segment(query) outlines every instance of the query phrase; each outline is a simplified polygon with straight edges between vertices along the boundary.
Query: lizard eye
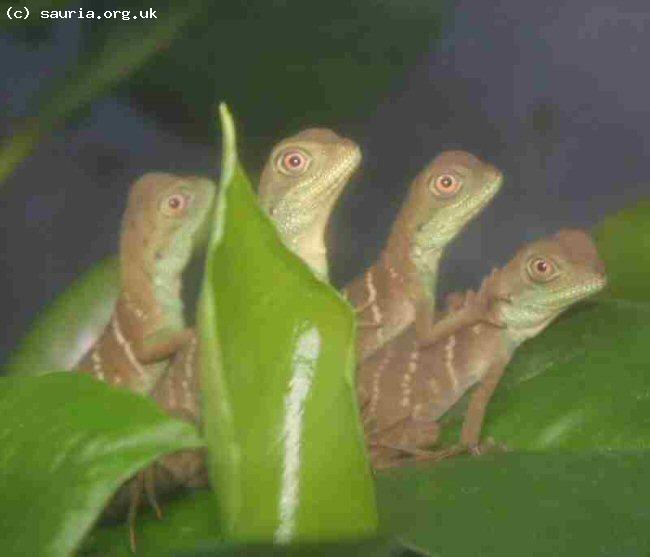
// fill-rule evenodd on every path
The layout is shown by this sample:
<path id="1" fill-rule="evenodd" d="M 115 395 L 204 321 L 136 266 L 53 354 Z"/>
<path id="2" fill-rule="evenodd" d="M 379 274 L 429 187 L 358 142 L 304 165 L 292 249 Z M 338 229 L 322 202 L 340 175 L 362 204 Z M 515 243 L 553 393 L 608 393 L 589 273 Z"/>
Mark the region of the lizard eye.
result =
<path id="1" fill-rule="evenodd" d="M 547 282 L 553 279 L 557 276 L 557 267 L 551 260 L 540 257 L 534 257 L 527 263 L 527 271 L 531 279 L 536 282 Z"/>
<path id="2" fill-rule="evenodd" d="M 452 174 L 442 174 L 435 177 L 430 184 L 430 188 L 433 194 L 441 197 L 445 197 L 453 195 L 461 188 L 462 182 L 457 177 Z"/>
<path id="3" fill-rule="evenodd" d="M 167 216 L 173 217 L 182 215 L 189 204 L 190 199 L 188 195 L 180 193 L 174 193 L 163 198 L 161 205 L 161 211 Z"/>
<path id="4" fill-rule="evenodd" d="M 307 168 L 311 160 L 309 156 L 301 150 L 294 149 L 290 149 L 280 153 L 277 159 L 276 165 L 279 170 L 285 174 L 292 175 L 298 175 L 303 173 Z"/>

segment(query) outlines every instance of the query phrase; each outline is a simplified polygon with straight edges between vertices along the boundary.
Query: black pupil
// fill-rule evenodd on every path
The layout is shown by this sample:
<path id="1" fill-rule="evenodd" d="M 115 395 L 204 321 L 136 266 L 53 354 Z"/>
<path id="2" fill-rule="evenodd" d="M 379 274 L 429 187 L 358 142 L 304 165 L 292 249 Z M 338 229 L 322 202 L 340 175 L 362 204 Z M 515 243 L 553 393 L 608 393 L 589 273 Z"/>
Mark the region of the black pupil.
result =
<path id="1" fill-rule="evenodd" d="M 176 196 L 169 198 L 169 207 L 173 209 L 178 209 L 181 205 L 181 200 Z"/>
<path id="2" fill-rule="evenodd" d="M 548 269 L 547 263 L 543 261 L 539 261 L 537 264 L 537 267 L 538 271 L 543 273 L 547 271 Z"/>
<path id="3" fill-rule="evenodd" d="M 448 176 L 446 176 L 441 179 L 441 184 L 444 188 L 448 188 L 452 186 L 453 182 L 452 178 Z"/>
<path id="4" fill-rule="evenodd" d="M 300 166 L 302 161 L 301 157 L 298 155 L 291 155 L 289 158 L 289 165 L 294 168 Z"/>

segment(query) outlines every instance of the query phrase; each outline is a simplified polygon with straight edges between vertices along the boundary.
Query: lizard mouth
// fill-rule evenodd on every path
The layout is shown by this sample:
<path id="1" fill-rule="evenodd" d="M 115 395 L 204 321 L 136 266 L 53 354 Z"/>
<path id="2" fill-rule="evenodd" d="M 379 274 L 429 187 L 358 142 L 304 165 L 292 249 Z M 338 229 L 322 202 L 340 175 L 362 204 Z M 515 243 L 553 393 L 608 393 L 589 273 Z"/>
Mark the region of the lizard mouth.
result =
<path id="1" fill-rule="evenodd" d="M 559 291 L 550 296 L 547 302 L 527 304 L 530 309 L 542 311 L 555 310 L 560 311 L 572 304 L 583 300 L 603 289 L 606 284 L 606 279 L 600 277 L 568 289 Z"/>

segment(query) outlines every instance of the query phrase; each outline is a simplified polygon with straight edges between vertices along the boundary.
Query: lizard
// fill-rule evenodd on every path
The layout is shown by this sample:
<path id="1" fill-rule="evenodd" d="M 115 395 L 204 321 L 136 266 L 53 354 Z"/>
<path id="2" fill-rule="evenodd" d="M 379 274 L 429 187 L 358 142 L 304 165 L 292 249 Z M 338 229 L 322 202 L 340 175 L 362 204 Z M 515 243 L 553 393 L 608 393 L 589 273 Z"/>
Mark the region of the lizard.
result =
<path id="1" fill-rule="evenodd" d="M 309 128 L 278 142 L 274 147 L 261 173 L 258 191 L 259 203 L 273 221 L 285 245 L 305 262 L 320 279 L 328 280 L 328 266 L 325 239 L 326 227 L 334 205 L 351 176 L 360 164 L 361 154 L 359 146 L 353 141 L 325 128 Z"/>
<path id="2" fill-rule="evenodd" d="M 120 267 L 120 292 L 109 324 L 75 369 L 112 385 L 147 395 L 178 360 L 177 356 L 187 354 L 197 343 L 192 329 L 185 324 L 182 294 L 182 275 L 192 256 L 207 239 L 208 223 L 216 192 L 216 184 L 211 180 L 194 176 L 184 177 L 163 173 L 148 173 L 135 181 L 131 188 L 121 226 L 119 255 Z M 127 502 L 131 545 L 135 548 L 134 520 L 143 488 L 158 513 L 159 509 L 153 496 L 151 468 L 145 472 L 137 474 L 127 487 L 119 490 L 107 508 L 106 516 L 119 515 Z"/>
<path id="3" fill-rule="evenodd" d="M 497 168 L 464 151 L 445 151 L 436 156 L 414 179 L 393 225 L 385 246 L 376 263 L 344 287 L 343 293 L 356 310 L 358 317 L 357 353 L 359 362 L 370 356 L 414 322 L 421 343 L 432 342 L 435 338 L 432 328 L 435 316 L 435 294 L 439 263 L 446 247 L 474 217 L 478 215 L 494 197 L 502 185 L 503 176 Z"/>
<path id="4" fill-rule="evenodd" d="M 136 181 L 131 188 L 121 227 L 119 256 L 120 262 L 120 292 L 109 323 L 100 336 L 76 367 L 77 371 L 88 373 L 105 382 L 143 394 L 149 393 L 168 367 L 171 357 L 193 339 L 193 330 L 185 324 L 183 300 L 181 294 L 183 273 L 192 255 L 207 237 L 207 223 L 217 187 L 212 180 L 196 177 L 182 177 L 161 173 L 148 173 Z"/>
<path id="5" fill-rule="evenodd" d="M 419 460 L 442 458 L 466 450 L 480 453 L 480 433 L 487 405 L 517 347 L 543 330 L 560 314 L 571 306 L 603 289 L 607 282 L 604 265 L 591 238 L 586 232 L 578 230 L 562 230 L 554 235 L 534 242 L 520 249 L 510 262 L 483 281 L 478 293 L 468 296 L 454 295 L 450 302 L 456 313 L 467 311 L 475 315 L 477 310 L 500 317 L 502 327 L 486 321 L 468 325 L 431 345 L 419 346 L 413 325 L 361 364 L 358 379 L 358 389 L 367 393 L 363 415 L 372 463 L 377 468 L 398 465 L 406 455 Z M 435 451 L 427 450 L 437 442 L 440 430 L 438 420 L 449 409 L 474 386 L 464 420 L 459 443 L 450 449 Z"/>

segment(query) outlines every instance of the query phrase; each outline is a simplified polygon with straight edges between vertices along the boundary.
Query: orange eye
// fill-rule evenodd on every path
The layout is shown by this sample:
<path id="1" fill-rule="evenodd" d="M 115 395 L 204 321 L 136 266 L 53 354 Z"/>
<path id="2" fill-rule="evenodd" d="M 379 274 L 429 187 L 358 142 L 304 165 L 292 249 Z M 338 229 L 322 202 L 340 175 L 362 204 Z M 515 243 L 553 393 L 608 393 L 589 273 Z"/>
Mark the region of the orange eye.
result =
<path id="1" fill-rule="evenodd" d="M 460 180 L 451 174 L 443 174 L 438 176 L 433 180 L 431 189 L 434 194 L 440 196 L 449 196 L 455 194 L 460 189 L 462 184 Z"/>
<path id="2" fill-rule="evenodd" d="M 189 204 L 189 196 L 181 193 L 175 193 L 164 198 L 160 209 L 168 216 L 178 216 L 183 213 Z"/>
<path id="3" fill-rule="evenodd" d="M 280 154 L 278 158 L 278 166 L 280 170 L 286 174 L 297 175 L 305 171 L 310 161 L 309 157 L 304 152 L 295 149 L 291 149 Z"/>
<path id="4" fill-rule="evenodd" d="M 556 267 L 552 261 L 541 257 L 537 257 L 530 260 L 527 266 L 527 270 L 530 277 L 537 282 L 546 282 L 555 278 L 557 271 Z"/>

